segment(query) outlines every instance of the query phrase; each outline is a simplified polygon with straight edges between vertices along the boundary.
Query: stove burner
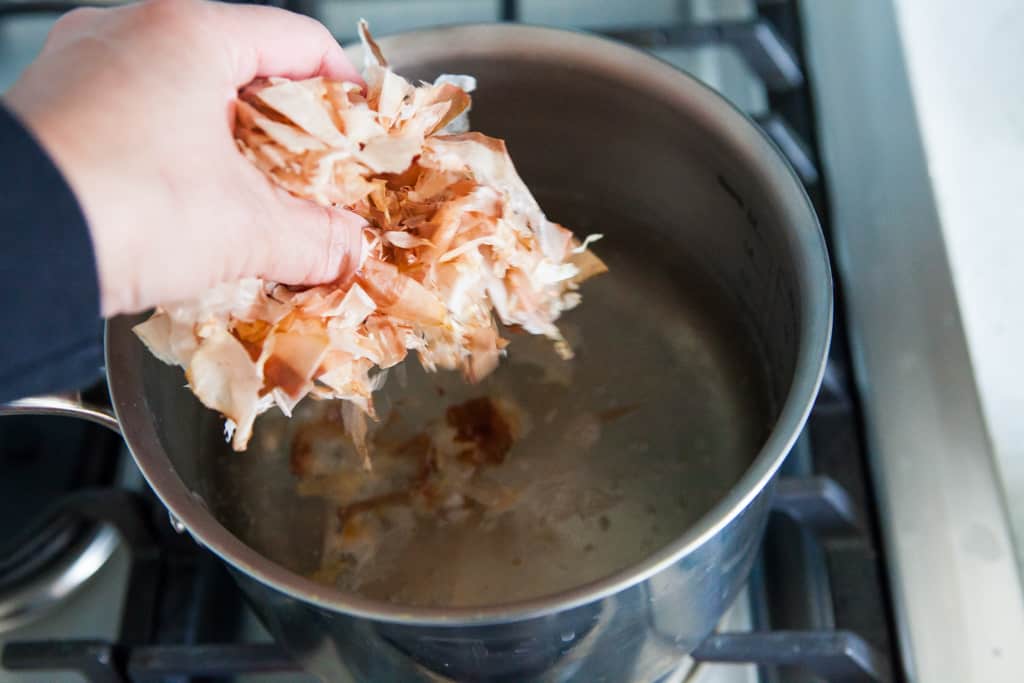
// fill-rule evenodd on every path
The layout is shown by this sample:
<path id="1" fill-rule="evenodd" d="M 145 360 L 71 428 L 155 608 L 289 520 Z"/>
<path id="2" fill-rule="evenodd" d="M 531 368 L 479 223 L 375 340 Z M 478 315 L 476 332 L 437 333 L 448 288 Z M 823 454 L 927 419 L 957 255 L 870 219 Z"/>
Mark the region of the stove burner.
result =
<path id="1" fill-rule="evenodd" d="M 111 529 L 66 511 L 66 497 L 76 491 L 113 484 L 121 454 L 120 438 L 101 427 L 68 418 L 10 416 L 0 419 L 0 527 L 0 633 L 26 622 L 61 600 L 94 574 L 108 559 L 118 544 L 117 534 Z"/>

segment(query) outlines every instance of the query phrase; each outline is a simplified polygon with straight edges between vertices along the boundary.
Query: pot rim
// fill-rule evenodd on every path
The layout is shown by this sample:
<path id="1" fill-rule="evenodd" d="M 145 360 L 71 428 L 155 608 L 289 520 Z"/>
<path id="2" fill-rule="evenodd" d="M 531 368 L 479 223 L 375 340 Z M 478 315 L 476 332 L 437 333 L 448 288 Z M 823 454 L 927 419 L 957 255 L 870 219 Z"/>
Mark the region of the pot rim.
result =
<path id="1" fill-rule="evenodd" d="M 410 625 L 450 626 L 519 621 L 568 610 L 616 594 L 658 573 L 709 541 L 751 504 L 772 479 L 805 425 L 824 374 L 833 319 L 832 281 L 824 239 L 813 207 L 797 176 L 773 142 L 748 117 L 703 83 L 638 48 L 584 32 L 517 24 L 480 24 L 423 29 L 379 40 L 385 51 L 394 40 L 404 43 L 440 39 L 470 53 L 485 54 L 496 44 L 511 45 L 528 55 L 542 48 L 548 57 L 584 61 L 613 74 L 617 73 L 643 84 L 718 128 L 779 201 L 779 212 L 790 217 L 792 247 L 800 289 L 800 343 L 793 378 L 775 426 L 750 466 L 724 497 L 675 540 L 638 563 L 601 579 L 547 596 L 491 606 L 446 608 L 406 607 L 367 598 L 314 582 L 265 558 L 219 523 L 199 495 L 186 488 L 161 446 L 146 405 L 138 374 L 125 370 L 137 366 L 144 350 L 131 331 L 139 316 L 114 318 L 106 325 L 106 358 L 112 402 L 126 442 L 142 473 L 160 500 L 197 540 L 237 570 L 293 598 L 330 610 L 373 620 Z"/>

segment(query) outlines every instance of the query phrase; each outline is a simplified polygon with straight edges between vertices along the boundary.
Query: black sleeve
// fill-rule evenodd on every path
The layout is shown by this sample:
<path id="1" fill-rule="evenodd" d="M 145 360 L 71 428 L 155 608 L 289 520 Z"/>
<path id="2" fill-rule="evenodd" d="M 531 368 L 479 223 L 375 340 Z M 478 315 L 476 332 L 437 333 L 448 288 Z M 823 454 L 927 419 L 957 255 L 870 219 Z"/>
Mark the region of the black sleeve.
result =
<path id="1" fill-rule="evenodd" d="M 99 291 L 93 247 L 83 212 L 63 176 L 30 132 L 0 103 L 0 280 L 4 289 L 0 295 L 0 402 L 40 393 L 81 388 L 99 378 L 102 361 L 102 326 L 99 304 Z"/>

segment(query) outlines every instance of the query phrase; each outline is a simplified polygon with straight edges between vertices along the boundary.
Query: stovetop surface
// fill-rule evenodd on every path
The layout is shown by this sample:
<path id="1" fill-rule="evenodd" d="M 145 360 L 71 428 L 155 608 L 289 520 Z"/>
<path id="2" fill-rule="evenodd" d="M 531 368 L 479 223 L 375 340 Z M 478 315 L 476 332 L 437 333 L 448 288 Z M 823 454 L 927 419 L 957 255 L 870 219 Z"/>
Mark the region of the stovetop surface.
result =
<path id="1" fill-rule="evenodd" d="M 840 321 L 821 394 L 805 432 L 784 467 L 776 506 L 752 580 L 712 637 L 668 680 L 709 683 L 802 683 L 806 681 L 899 681 L 899 672 L 873 496 L 866 471 L 858 399 L 851 378 L 846 336 Z M 95 680 L 120 680 L 112 674 L 148 680 L 310 681 L 270 639 L 249 610 L 221 564 L 184 535 L 174 533 L 161 506 L 142 486 L 136 472 L 114 488 L 103 489 L 75 504 L 121 530 L 126 541 L 87 585 L 38 621 L 0 636 L 4 650 L 0 681 L 81 681 L 81 670 L 93 670 Z M 516 20 L 587 27 L 642 46 L 711 84 L 760 123 L 796 168 L 828 231 L 829 213 L 816 146 L 815 120 L 803 64 L 800 24 L 795 2 L 740 0 L 650 4 L 649 11 L 627 2 L 596 11 L 593 4 L 566 2 L 559 8 L 532 0 L 466 4 L 467 20 Z M 53 15 L 4 12 L 0 3 L 0 89 L 6 88 L 40 44 Z M 420 0 L 412 14 L 404 3 L 302 3 L 334 28 L 354 26 L 353 11 L 364 14 L 384 33 L 403 28 L 431 2 Z M 113 674 L 101 664 L 105 657 L 115 664 Z M 78 673 L 56 673 L 56 668 L 78 668 Z M 449 2 L 440 13 L 451 21 Z M 493 4 L 493 17 L 479 8 Z"/>

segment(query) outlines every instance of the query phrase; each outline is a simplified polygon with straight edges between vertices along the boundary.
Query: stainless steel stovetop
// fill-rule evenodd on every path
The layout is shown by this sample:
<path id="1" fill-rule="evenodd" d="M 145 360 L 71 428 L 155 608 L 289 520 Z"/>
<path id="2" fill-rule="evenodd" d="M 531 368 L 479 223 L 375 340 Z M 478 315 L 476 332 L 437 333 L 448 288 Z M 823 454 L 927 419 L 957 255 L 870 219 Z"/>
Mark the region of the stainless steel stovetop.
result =
<path id="1" fill-rule="evenodd" d="M 823 681 L 1024 681 L 1024 616 L 1017 549 L 1004 501 L 1024 464 L 1006 458 L 1006 428 L 993 418 L 992 373 L 976 378 L 971 349 L 996 347 L 980 336 L 977 317 L 960 309 L 972 291 L 953 277 L 968 257 L 951 249 L 965 241 L 949 227 L 954 212 L 936 198 L 936 183 L 952 179 L 935 147 L 943 109 L 920 111 L 937 86 L 922 75 L 939 29 L 912 0 L 605 0 L 305 0 L 286 4 L 319 17 L 344 40 L 362 15 L 382 34 L 442 21 L 518 20 L 599 30 L 640 45 L 711 84 L 761 124 L 794 165 L 822 217 L 839 274 L 840 308 L 836 346 L 811 423 L 786 465 L 777 508 L 752 580 L 712 637 L 667 680 L 675 682 L 752 683 Z M 100 520 L 73 529 L 106 539 L 85 563 L 74 554 L 36 574 L 31 589 L 8 590 L 0 560 L 0 681 L 75 681 L 154 680 L 308 681 L 272 643 L 217 562 L 171 526 L 124 454 L 105 488 L 67 503 L 62 520 Z M 5 90 L 36 53 L 56 15 L 47 2 L 0 1 L 0 91 Z M 982 24 L 977 14 L 1000 10 L 1001 21 L 1024 27 L 1024 11 L 1010 0 L 993 1 L 976 11 L 960 39 Z M 1006 114 L 1019 125 L 1008 143 L 1024 160 L 1024 105 Z M 995 31 L 983 37 L 995 46 L 1011 44 L 1012 33 Z M 42 603 L 41 614 L 14 615 Z"/>

